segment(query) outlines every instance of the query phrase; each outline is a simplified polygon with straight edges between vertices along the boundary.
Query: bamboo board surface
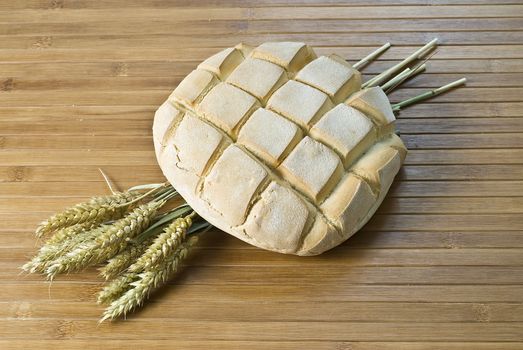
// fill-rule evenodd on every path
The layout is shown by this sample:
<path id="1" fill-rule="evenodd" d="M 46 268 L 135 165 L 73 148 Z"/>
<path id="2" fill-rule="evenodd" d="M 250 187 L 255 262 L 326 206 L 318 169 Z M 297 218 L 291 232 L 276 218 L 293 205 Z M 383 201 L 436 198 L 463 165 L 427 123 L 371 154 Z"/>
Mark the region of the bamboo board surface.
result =
<path id="1" fill-rule="evenodd" d="M 157 349 L 335 349 L 339 350 L 410 349 L 523 349 L 523 2 L 516 0 L 373 0 L 276 0 L 262 1 L 118 0 L 96 1 L 60 0 L 0 1 L 0 223 L 0 349 L 152 348 Z M 398 128 L 411 153 L 384 203 L 363 230 L 341 246 L 319 257 L 301 258 L 262 251 L 216 230 L 208 233 L 176 281 L 153 296 L 147 307 L 124 322 L 97 325 L 102 309 L 94 301 L 102 282 L 94 270 L 58 278 L 50 288 L 41 276 L 19 274 L 19 268 L 37 249 L 33 233 L 36 223 L 53 212 L 91 196 L 108 192 L 96 168 L 101 167 L 123 188 L 140 183 L 164 181 L 151 148 L 151 127 L 154 110 L 197 63 L 220 49 L 244 41 L 253 45 L 269 40 L 301 40 L 317 47 L 319 53 L 337 53 L 355 62 L 388 40 L 395 46 L 363 70 L 366 80 L 437 36 L 441 44 L 426 73 L 413 79 L 390 96 L 393 103 L 466 75 L 468 86 L 405 110 L 398 116 Z"/>

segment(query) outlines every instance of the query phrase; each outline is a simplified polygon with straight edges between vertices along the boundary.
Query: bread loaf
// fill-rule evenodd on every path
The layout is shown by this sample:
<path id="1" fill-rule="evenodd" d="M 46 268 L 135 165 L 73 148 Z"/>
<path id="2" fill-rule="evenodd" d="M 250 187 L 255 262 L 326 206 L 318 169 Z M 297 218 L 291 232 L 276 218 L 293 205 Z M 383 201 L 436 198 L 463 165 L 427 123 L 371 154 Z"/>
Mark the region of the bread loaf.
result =
<path id="1" fill-rule="evenodd" d="M 394 116 L 388 98 L 379 87 L 361 90 L 361 74 L 343 59 L 335 55 L 317 57 L 313 49 L 303 43 L 278 42 L 263 44 L 255 48 L 241 45 L 223 50 L 203 62 L 183 80 L 156 113 L 153 130 L 156 154 L 163 173 L 196 212 L 216 227 L 258 247 L 282 253 L 302 255 L 315 255 L 337 246 L 359 230 L 370 218 L 383 200 L 408 151 L 394 131 Z"/>

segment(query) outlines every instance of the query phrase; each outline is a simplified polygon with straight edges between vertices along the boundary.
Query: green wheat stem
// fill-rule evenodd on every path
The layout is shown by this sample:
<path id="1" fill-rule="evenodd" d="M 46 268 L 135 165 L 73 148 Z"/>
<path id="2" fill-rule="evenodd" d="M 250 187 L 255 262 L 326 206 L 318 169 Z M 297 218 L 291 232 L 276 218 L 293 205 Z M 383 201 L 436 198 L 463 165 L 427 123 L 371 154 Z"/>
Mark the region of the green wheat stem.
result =
<path id="1" fill-rule="evenodd" d="M 398 111 L 402 108 L 406 107 L 415 103 L 417 103 L 432 97 L 438 95 L 451 89 L 466 83 L 466 77 L 450 83 L 436 89 L 431 90 L 414 97 L 408 99 L 398 103 L 392 105 L 393 111 Z"/>
<path id="2" fill-rule="evenodd" d="M 353 68 L 357 70 L 360 70 L 361 68 L 369 63 L 384 52 L 389 48 L 391 47 L 391 45 L 388 41 L 387 43 L 363 58 L 359 61 L 354 64 L 353 63 Z"/>
<path id="3" fill-rule="evenodd" d="M 422 64 L 417 66 L 412 69 L 409 69 L 408 73 L 403 75 L 400 77 L 397 76 L 390 81 L 383 85 L 382 88 L 387 94 L 391 93 L 395 88 L 399 86 L 405 81 L 420 73 L 426 69 L 426 64 L 424 63 Z M 388 83 L 393 82 L 390 84 Z"/>
<path id="4" fill-rule="evenodd" d="M 400 62 L 381 73 L 372 79 L 363 84 L 361 88 L 369 88 L 374 86 L 378 86 L 392 77 L 398 71 L 410 63 L 426 55 L 431 49 L 437 45 L 438 38 L 431 41 L 416 51 Z"/>
<path id="5" fill-rule="evenodd" d="M 408 76 L 411 71 L 411 69 L 409 68 L 407 68 L 397 75 L 381 86 L 382 90 L 384 90 L 384 91 L 395 84 L 399 81 L 404 77 Z"/>

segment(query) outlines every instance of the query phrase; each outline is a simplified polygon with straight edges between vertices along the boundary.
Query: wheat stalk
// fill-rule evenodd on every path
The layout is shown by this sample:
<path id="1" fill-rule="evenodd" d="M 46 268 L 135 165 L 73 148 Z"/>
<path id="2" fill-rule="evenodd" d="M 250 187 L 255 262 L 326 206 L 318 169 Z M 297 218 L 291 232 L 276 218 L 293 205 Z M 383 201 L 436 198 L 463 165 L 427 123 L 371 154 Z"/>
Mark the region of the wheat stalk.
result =
<path id="1" fill-rule="evenodd" d="M 94 237 L 94 231 L 80 230 L 75 235 L 64 241 L 54 244 L 47 244 L 41 247 L 37 255 L 30 261 L 22 266 L 22 269 L 33 274 L 37 272 L 41 273 L 45 272 L 48 267 L 58 259 L 74 249 L 81 243 L 85 242 Z"/>
<path id="2" fill-rule="evenodd" d="M 91 223 L 87 223 L 77 224 L 67 227 L 61 229 L 56 232 L 45 242 L 47 244 L 43 247 L 58 245 L 67 241 L 73 239 L 78 235 L 97 226 L 95 224 Z"/>
<path id="3" fill-rule="evenodd" d="M 102 247 L 106 247 L 120 243 L 129 238 L 132 238 L 144 230 L 150 225 L 150 221 L 154 216 L 159 208 L 160 208 L 167 202 L 163 201 L 153 201 L 146 204 L 141 205 L 135 209 L 125 217 L 113 223 L 109 228 L 96 238 L 96 242 Z"/>
<path id="4" fill-rule="evenodd" d="M 160 262 L 162 258 L 166 257 L 173 253 L 178 248 L 185 237 L 188 229 L 192 224 L 192 218 L 195 214 L 194 211 L 193 213 L 185 217 L 177 219 L 167 227 L 164 230 L 147 249 L 144 254 L 140 256 L 136 262 L 129 267 L 129 271 L 134 272 L 140 272 L 144 270 L 149 269 Z"/>
<path id="5" fill-rule="evenodd" d="M 151 269 L 139 274 L 137 280 L 130 282 L 131 289 L 127 290 L 121 297 L 111 303 L 106 309 L 100 322 L 110 319 L 114 319 L 127 313 L 143 303 L 151 292 L 166 282 L 172 275 L 178 271 L 180 264 L 187 256 L 190 250 L 197 240 L 197 236 L 192 236 L 180 245 L 177 250 L 160 264 Z"/>
<path id="6" fill-rule="evenodd" d="M 121 273 L 125 270 L 139 257 L 144 253 L 151 243 L 152 243 L 153 239 L 149 239 L 141 243 L 136 244 L 131 242 L 128 247 L 117 255 L 110 259 L 108 263 L 102 268 L 100 270 L 101 275 L 107 280 L 117 277 Z"/>
<path id="7" fill-rule="evenodd" d="M 126 207 L 118 207 L 121 205 L 130 202 L 140 194 L 137 192 L 125 192 L 101 197 L 95 197 L 86 202 L 80 203 L 68 208 L 62 212 L 53 215 L 44 221 L 37 227 L 36 232 L 37 238 L 57 230 L 77 224 L 86 223 L 98 224 L 111 219 L 117 219 L 124 215 L 127 209 Z"/>
<path id="8" fill-rule="evenodd" d="M 377 58 L 379 56 L 389 48 L 391 47 L 391 44 L 388 42 L 382 46 L 365 57 L 359 61 L 354 64 L 353 63 L 353 68 L 357 70 L 359 70 L 370 62 Z"/>
<path id="9" fill-rule="evenodd" d="M 103 225 L 95 229 L 95 237 L 93 240 L 80 244 L 73 250 L 53 262 L 46 270 L 47 276 L 51 279 L 59 273 L 77 271 L 92 265 L 104 262 L 109 259 L 122 250 L 127 246 L 127 239 L 131 239 L 144 230 L 150 225 L 151 220 L 155 215 L 157 211 L 165 202 L 150 202 L 136 208 L 126 216 L 110 225 Z"/>
<path id="10" fill-rule="evenodd" d="M 112 302 L 120 297 L 133 286 L 130 284 L 137 279 L 138 275 L 134 273 L 127 272 L 119 276 L 114 279 L 102 289 L 98 295 L 97 302 L 100 304 L 104 304 Z"/>
<path id="11" fill-rule="evenodd" d="M 61 256 L 54 260 L 48 265 L 45 271 L 49 279 L 53 279 L 58 274 L 66 272 L 78 271 L 87 267 L 96 262 L 101 253 L 93 239 L 86 242 L 83 242 L 75 246 L 75 248 L 67 252 L 65 255 Z M 89 232 L 95 236 L 99 235 L 104 231 L 108 229 L 108 226 L 102 225 L 90 231 Z"/>

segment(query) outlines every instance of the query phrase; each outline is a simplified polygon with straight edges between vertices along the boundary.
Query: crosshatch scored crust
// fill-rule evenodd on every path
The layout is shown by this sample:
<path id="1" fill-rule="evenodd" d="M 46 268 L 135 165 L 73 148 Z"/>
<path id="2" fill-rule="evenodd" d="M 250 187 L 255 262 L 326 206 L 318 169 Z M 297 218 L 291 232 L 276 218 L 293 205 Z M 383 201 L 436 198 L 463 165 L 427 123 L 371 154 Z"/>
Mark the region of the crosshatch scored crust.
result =
<path id="1" fill-rule="evenodd" d="M 253 48 L 242 44 L 223 50 L 203 62 L 181 82 L 168 99 L 156 112 L 153 129 L 156 154 L 163 173 L 192 207 L 211 224 L 245 241 L 262 248 L 283 253 L 302 255 L 315 255 L 337 246 L 357 231 L 368 221 L 382 201 L 404 160 L 407 150 L 399 137 L 394 134 L 394 116 L 385 93 L 378 87 L 361 90 L 361 74 L 344 60 L 336 55 L 317 57 L 312 48 L 302 43 L 292 42 L 272 42 Z"/>

